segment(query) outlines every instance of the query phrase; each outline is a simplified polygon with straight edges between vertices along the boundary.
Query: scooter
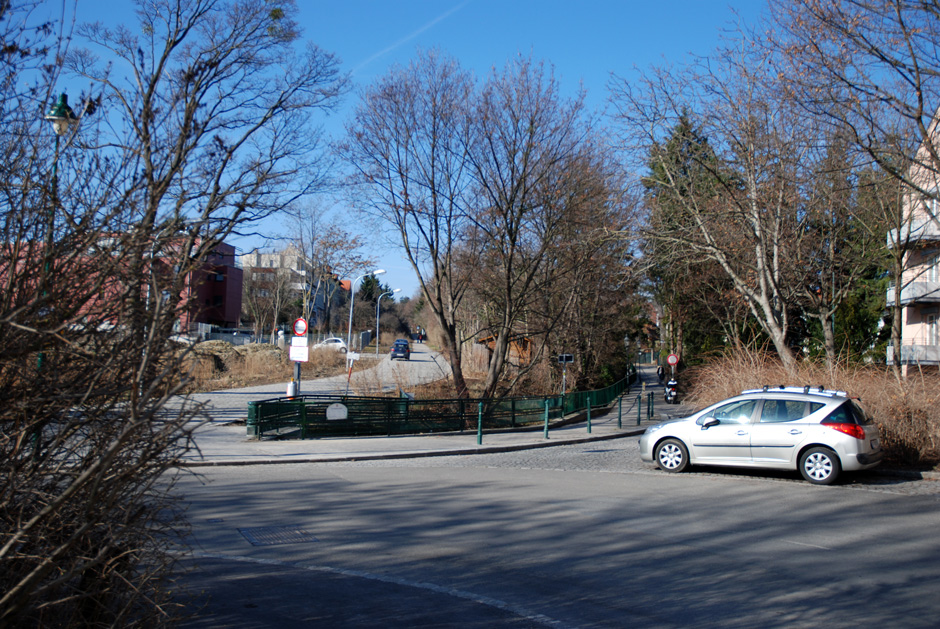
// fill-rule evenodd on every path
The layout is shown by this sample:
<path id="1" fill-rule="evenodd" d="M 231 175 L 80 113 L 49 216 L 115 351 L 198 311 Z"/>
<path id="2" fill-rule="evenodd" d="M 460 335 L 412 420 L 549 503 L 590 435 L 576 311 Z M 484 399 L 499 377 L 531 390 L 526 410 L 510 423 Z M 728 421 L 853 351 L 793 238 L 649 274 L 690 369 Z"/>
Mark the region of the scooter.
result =
<path id="1" fill-rule="evenodd" d="M 664 399 L 667 404 L 673 404 L 678 403 L 677 396 L 677 390 L 678 382 L 672 377 L 666 384 L 664 390 Z"/>

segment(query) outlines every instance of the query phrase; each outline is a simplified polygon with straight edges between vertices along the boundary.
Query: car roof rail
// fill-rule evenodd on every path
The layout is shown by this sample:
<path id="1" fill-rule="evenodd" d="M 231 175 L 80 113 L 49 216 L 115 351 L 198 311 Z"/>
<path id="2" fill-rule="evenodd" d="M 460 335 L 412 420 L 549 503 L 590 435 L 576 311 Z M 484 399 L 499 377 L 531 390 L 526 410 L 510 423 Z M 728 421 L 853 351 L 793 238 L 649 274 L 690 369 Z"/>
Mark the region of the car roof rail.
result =
<path id="1" fill-rule="evenodd" d="M 747 394 L 777 392 L 797 393 L 810 394 L 829 397 L 850 397 L 846 391 L 836 390 L 829 390 L 822 386 L 812 386 L 808 385 L 800 386 L 793 386 L 781 385 L 773 386 L 765 385 L 759 388 L 744 390 L 741 394 Z"/>

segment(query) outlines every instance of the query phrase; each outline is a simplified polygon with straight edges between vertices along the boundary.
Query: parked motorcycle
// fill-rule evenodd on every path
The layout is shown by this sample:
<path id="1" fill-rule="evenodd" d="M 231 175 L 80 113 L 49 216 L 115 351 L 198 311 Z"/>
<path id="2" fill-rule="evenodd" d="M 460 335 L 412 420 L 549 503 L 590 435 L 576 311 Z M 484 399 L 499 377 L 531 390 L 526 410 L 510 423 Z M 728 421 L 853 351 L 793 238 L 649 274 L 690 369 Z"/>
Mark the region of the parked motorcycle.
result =
<path id="1" fill-rule="evenodd" d="M 666 384 L 664 388 L 664 399 L 667 404 L 674 404 L 678 403 L 677 394 L 677 390 L 678 382 L 672 377 Z"/>

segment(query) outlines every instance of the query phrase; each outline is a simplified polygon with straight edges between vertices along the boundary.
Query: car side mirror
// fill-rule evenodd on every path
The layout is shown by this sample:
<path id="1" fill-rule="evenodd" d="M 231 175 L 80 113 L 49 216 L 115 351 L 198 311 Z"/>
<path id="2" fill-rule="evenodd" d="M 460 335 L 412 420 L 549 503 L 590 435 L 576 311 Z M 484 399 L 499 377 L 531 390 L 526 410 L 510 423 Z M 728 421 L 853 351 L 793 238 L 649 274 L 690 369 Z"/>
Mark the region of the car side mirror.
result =
<path id="1" fill-rule="evenodd" d="M 716 418 L 712 417 L 708 417 L 703 419 L 702 424 L 702 429 L 704 430 L 709 428 L 720 424 L 720 420 Z"/>

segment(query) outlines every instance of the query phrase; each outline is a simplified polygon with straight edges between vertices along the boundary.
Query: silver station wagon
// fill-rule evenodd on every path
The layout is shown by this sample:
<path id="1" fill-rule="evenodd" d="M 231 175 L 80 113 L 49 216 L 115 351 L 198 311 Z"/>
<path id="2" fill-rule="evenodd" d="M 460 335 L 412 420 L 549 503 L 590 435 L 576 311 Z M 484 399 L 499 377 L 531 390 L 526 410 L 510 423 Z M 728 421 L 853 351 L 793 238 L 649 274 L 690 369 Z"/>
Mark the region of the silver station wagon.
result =
<path id="1" fill-rule="evenodd" d="M 745 391 L 740 395 L 724 400 L 686 418 L 670 421 L 648 428 L 639 441 L 642 460 L 655 463 L 666 472 L 682 472 L 692 465 L 709 465 L 798 470 L 807 481 L 816 484 L 832 484 L 842 472 L 868 469 L 877 465 L 883 457 L 878 430 L 859 405 L 844 392 L 807 387 L 780 386 Z"/>

